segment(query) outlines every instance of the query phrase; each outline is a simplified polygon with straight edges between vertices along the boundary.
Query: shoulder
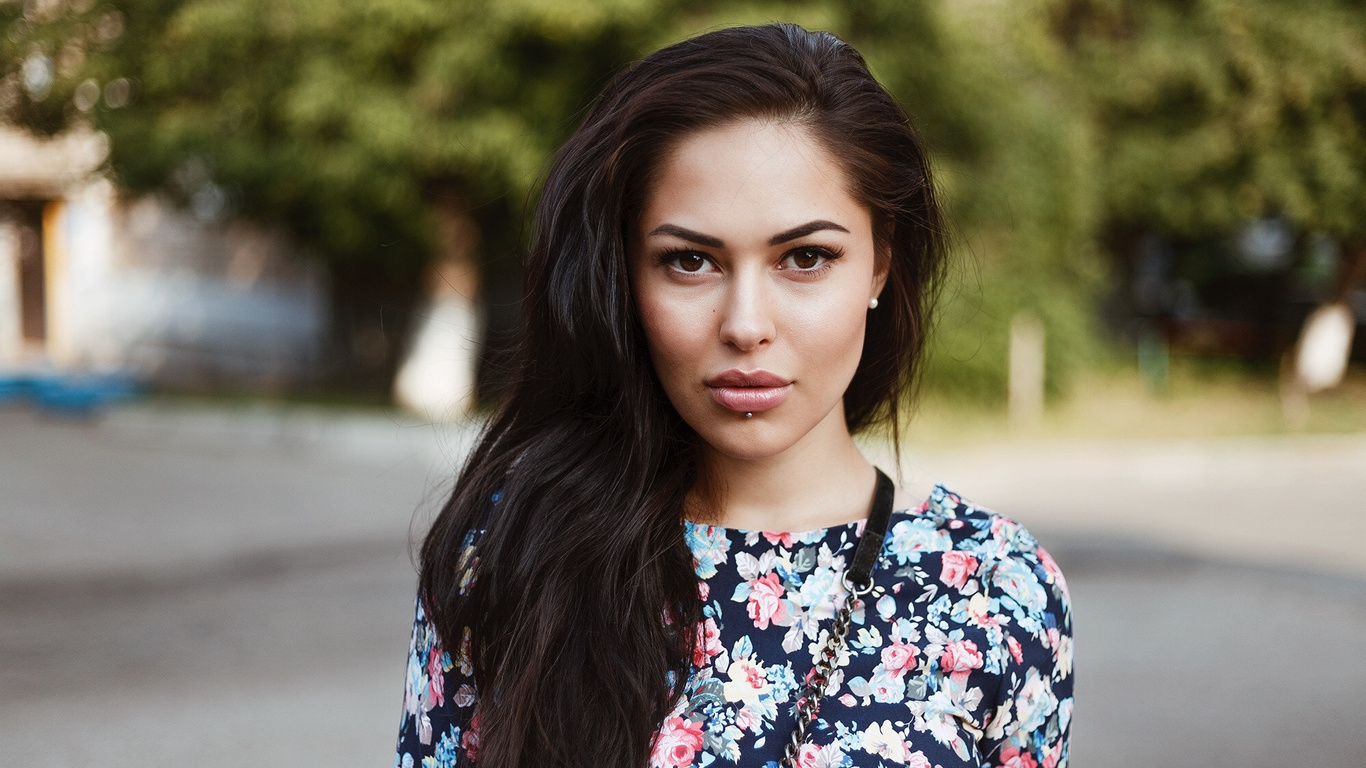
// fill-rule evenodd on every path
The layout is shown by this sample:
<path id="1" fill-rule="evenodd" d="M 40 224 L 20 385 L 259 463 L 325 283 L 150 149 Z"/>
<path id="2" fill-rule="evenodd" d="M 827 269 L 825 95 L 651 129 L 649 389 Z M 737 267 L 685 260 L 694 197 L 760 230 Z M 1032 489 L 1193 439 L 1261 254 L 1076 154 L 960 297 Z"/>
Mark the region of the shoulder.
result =
<path id="1" fill-rule="evenodd" d="M 928 497 L 916 506 L 896 509 L 892 514 L 886 548 L 891 549 L 897 531 L 907 532 L 918 530 L 932 533 L 938 547 L 965 551 L 993 560 L 1016 554 L 1038 557 L 1043 548 L 1024 525 L 1003 513 L 978 504 L 955 492 L 942 483 L 936 483 Z"/>
<path id="2" fill-rule="evenodd" d="M 1055 589 L 1061 602 L 1067 603 L 1067 586 L 1061 570 L 1051 556 L 1023 524 L 998 511 L 975 503 L 938 482 L 918 506 L 894 511 L 884 545 L 883 556 L 903 565 L 919 561 L 921 554 L 956 552 L 949 560 L 959 560 L 986 581 L 1021 579 L 1027 574 L 1042 587 Z"/>

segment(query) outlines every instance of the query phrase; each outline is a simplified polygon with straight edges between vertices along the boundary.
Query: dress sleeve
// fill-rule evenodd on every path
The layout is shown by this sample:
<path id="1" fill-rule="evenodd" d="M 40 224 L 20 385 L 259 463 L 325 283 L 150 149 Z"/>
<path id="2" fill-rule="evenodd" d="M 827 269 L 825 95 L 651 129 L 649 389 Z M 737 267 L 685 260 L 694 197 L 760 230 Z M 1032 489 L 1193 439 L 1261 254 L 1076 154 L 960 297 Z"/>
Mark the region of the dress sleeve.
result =
<path id="1" fill-rule="evenodd" d="M 1071 718 L 1073 706 L 1073 662 L 1072 607 L 1065 579 L 1052 558 L 1022 527 L 1015 543 L 994 565 L 985 585 L 990 597 L 1000 602 L 998 616 L 1002 624 L 1001 647 L 997 650 L 1003 663 L 1000 688 L 989 712 L 980 747 L 987 765 L 1008 768 L 1065 768 L 1068 762 Z"/>
<path id="2" fill-rule="evenodd" d="M 426 616 L 420 598 L 415 603 L 415 615 L 408 653 L 402 715 L 396 749 L 395 768 L 453 768 L 458 765 L 466 765 L 476 759 L 478 747 L 478 721 L 473 715 L 477 698 L 467 654 L 467 635 L 462 641 L 455 657 L 443 648 L 434 626 Z"/>

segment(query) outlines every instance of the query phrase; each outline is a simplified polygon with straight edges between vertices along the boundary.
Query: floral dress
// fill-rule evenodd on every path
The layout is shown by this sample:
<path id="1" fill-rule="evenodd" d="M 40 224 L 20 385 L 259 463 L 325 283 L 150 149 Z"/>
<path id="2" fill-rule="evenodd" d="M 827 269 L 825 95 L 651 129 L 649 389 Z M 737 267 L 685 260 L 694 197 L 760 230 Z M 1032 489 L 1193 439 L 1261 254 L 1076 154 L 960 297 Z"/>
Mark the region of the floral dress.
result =
<path id="1" fill-rule="evenodd" d="M 1018 522 L 968 502 L 939 483 L 917 508 L 894 512 L 874 576 L 874 588 L 855 609 L 848 640 L 798 763 L 803 768 L 862 766 L 1053 768 L 1067 765 L 1073 697 L 1071 604 L 1065 580 L 1052 558 Z M 777 768 L 794 725 L 795 703 L 823 645 L 836 608 L 846 595 L 840 577 L 862 530 L 861 522 L 802 532 L 760 532 L 684 523 L 705 607 L 692 669 L 682 697 L 660 726 L 649 762 L 650 768 L 686 768 L 694 766 Z M 468 637 L 453 653 L 443 649 L 418 602 L 408 661 L 406 689 L 395 766 L 445 768 L 478 758 L 477 694 L 468 659 Z"/>

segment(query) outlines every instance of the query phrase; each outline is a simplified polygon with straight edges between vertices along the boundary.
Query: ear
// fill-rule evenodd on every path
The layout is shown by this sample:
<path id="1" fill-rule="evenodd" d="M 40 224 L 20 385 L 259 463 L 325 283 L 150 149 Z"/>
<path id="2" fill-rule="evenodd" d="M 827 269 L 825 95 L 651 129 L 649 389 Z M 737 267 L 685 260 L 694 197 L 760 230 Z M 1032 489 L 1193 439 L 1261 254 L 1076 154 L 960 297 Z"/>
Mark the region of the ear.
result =
<path id="1" fill-rule="evenodd" d="M 890 259 L 878 258 L 873 276 L 870 294 L 870 298 L 879 297 L 884 287 L 889 275 Z"/>
<path id="2" fill-rule="evenodd" d="M 889 236 L 883 243 L 878 246 L 875 254 L 874 269 L 869 298 L 879 297 L 883 290 L 889 275 L 892 255 L 891 250 L 891 239 Z"/>

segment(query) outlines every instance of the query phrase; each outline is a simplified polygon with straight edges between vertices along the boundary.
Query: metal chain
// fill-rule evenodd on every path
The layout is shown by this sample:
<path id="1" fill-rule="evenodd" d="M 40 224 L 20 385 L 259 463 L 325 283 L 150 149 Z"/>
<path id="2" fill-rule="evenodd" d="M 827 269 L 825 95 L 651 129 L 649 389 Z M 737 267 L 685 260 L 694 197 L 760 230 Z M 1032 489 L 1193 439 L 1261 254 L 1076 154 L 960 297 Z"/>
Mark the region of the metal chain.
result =
<path id="1" fill-rule="evenodd" d="M 796 724 L 786 748 L 782 766 L 786 768 L 796 768 L 799 750 L 806 740 L 807 731 L 818 714 L 820 703 L 845 643 L 852 615 L 859 597 L 871 591 L 873 585 L 870 577 L 865 585 L 852 585 L 847 570 L 841 577 L 847 592 L 843 605 L 836 611 L 829 634 L 805 687 L 802 697 L 797 702 Z"/>

